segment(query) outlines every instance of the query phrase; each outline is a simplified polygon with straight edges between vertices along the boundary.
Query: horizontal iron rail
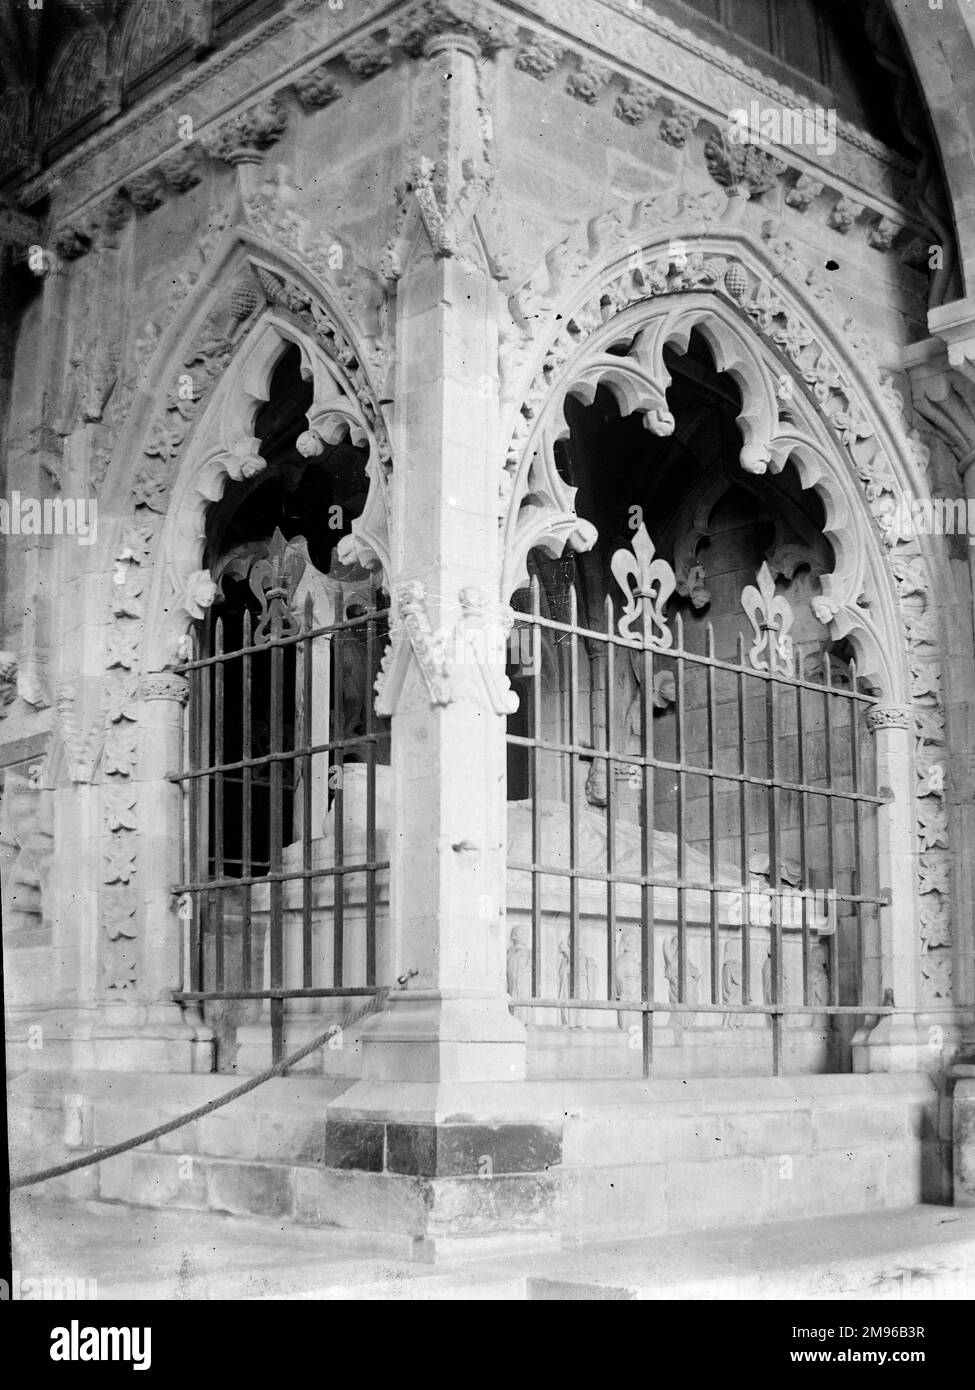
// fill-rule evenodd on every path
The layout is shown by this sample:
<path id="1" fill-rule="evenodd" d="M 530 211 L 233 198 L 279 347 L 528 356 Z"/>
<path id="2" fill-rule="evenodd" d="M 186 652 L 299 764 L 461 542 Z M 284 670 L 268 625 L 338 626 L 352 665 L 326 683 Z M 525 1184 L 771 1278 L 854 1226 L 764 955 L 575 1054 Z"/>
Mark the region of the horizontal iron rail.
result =
<path id="1" fill-rule="evenodd" d="M 821 1005 L 751 1004 L 673 1003 L 658 1001 L 643 1002 L 616 1000 L 583 1000 L 540 998 L 510 998 L 509 1007 L 587 1010 L 617 1012 L 666 1013 L 722 1013 L 796 1015 L 837 1014 L 872 1016 L 916 1012 L 887 1005 Z"/>
<path id="2" fill-rule="evenodd" d="M 291 634 L 276 636 L 264 642 L 252 642 L 251 645 L 217 653 L 207 657 L 200 657 L 181 662 L 173 668 L 174 673 L 181 674 L 223 663 L 244 656 L 258 656 L 273 649 L 308 642 L 323 635 L 349 631 L 358 627 L 364 631 L 369 623 L 376 624 L 388 615 L 389 609 L 379 609 L 365 615 Z"/>
<path id="3" fill-rule="evenodd" d="M 388 735 L 381 732 L 367 735 L 358 735 L 352 738 L 302 746 L 239 760 L 209 765 L 167 775 L 167 780 L 176 783 L 198 779 L 217 773 L 224 774 L 231 771 L 245 770 L 276 763 L 293 763 L 302 758 L 332 751 L 344 751 L 349 748 L 357 749 L 388 740 Z"/>
<path id="4" fill-rule="evenodd" d="M 515 611 L 515 624 L 524 628 L 543 627 L 571 636 L 611 644 L 633 652 L 649 651 L 661 657 L 685 660 L 731 673 L 743 675 L 793 688 L 800 687 L 820 694 L 825 693 L 871 706 L 877 705 L 877 697 L 857 691 L 813 681 L 777 671 L 765 671 L 693 651 L 681 646 L 665 646 L 656 641 L 636 642 L 623 638 L 617 634 L 586 628 L 537 615 Z"/>
<path id="5" fill-rule="evenodd" d="M 373 986 L 330 988 L 272 988 L 262 990 L 173 991 L 172 999 L 183 1002 L 301 998 L 339 998 L 377 995 L 384 992 L 381 987 Z"/>
<path id="6" fill-rule="evenodd" d="M 331 878 L 352 874 L 361 874 L 390 868 L 388 860 L 315 867 L 299 870 L 273 872 L 261 875 L 241 876 L 178 884 L 173 889 L 173 893 L 201 893 L 223 889 L 317 878 Z"/>
<path id="7" fill-rule="evenodd" d="M 725 781 L 735 785 L 751 785 L 764 788 L 877 805 L 887 805 L 890 798 L 858 791 L 798 783 L 776 778 L 765 778 L 754 775 L 685 763 L 677 763 L 655 758 L 644 759 L 638 754 L 628 755 L 580 744 L 560 744 L 519 735 L 509 734 L 506 741 L 511 745 L 563 755 L 572 755 L 599 762 L 611 762 L 638 768 L 644 767 Z"/>
<path id="8" fill-rule="evenodd" d="M 794 901 L 807 901 L 814 904 L 826 894 L 830 901 L 880 906 L 890 906 L 890 898 L 882 895 L 877 896 L 841 893 L 827 888 L 795 890 L 745 885 L 741 884 L 702 883 L 694 880 L 650 877 L 636 877 L 603 870 L 596 872 L 565 867 L 507 861 L 507 869 L 523 873 L 536 873 L 553 877 L 581 879 L 593 883 L 621 883 L 638 887 L 647 886 L 655 888 L 681 889 L 699 892 L 728 894 L 737 897 L 761 897 Z"/>

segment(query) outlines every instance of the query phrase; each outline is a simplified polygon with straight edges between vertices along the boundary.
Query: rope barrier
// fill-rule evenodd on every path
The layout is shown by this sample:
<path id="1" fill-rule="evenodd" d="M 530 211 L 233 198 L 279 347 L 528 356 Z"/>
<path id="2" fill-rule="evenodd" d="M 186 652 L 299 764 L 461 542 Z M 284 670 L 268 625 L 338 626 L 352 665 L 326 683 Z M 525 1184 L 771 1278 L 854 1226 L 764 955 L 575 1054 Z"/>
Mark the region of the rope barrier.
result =
<path id="1" fill-rule="evenodd" d="M 348 1029 L 380 1009 L 391 992 L 391 985 L 382 988 L 363 1006 L 342 1024 L 333 1024 L 321 1034 L 266 1070 L 250 1078 L 232 1090 L 174 1119 L 122 1142 L 98 1149 L 83 1157 L 21 1177 L 11 1183 L 11 1190 L 32 1186 L 90 1165 L 96 1164 L 165 1135 L 230 1103 L 284 1072 L 327 1043 L 337 1033 Z M 410 971 L 408 976 L 401 977 L 397 983 L 402 986 L 416 971 Z"/>

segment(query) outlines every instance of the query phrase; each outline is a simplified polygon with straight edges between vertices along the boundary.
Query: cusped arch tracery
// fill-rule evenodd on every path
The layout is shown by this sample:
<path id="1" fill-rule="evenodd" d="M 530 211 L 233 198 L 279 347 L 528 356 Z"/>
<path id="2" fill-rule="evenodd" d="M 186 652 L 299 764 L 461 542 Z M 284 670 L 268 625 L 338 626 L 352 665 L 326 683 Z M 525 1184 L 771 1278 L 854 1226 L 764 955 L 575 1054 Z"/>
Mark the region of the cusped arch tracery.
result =
<path id="1" fill-rule="evenodd" d="M 212 583 L 202 569 L 204 512 L 230 480 L 254 474 L 265 466 L 254 431 L 255 414 L 267 396 L 272 368 L 289 343 L 297 346 L 303 374 L 313 388 L 307 423 L 328 444 L 347 434 L 354 445 L 367 448 L 368 490 L 364 509 L 342 541 L 343 559 L 388 573 L 389 535 L 387 492 L 393 463 L 378 393 L 370 380 L 368 351 L 360 350 L 345 315 L 298 265 L 267 247 L 245 228 L 235 227 L 224 233 L 170 324 L 148 336 L 137 387 L 106 478 L 104 501 L 118 519 L 112 544 L 116 570 L 110 588 L 113 620 L 107 634 L 107 671 L 110 682 L 164 669 L 179 661 L 179 638 L 212 600 Z"/>
<path id="2" fill-rule="evenodd" d="M 825 425 L 798 392 L 784 413 L 777 398 L 778 364 L 766 346 L 732 308 L 696 294 L 629 306 L 593 333 L 566 366 L 528 440 L 523 464 L 515 477 L 506 525 L 504 598 L 528 581 L 527 556 L 534 545 L 558 554 L 567 543 L 582 551 L 595 542 L 594 527 L 574 514 L 574 490 L 564 482 L 556 464 L 556 445 L 570 434 L 564 407 L 569 395 L 590 404 L 600 386 L 609 389 L 623 416 L 637 414 L 651 432 L 666 437 L 675 427 L 666 403 L 671 376 L 664 362 L 665 347 L 685 354 L 694 330 L 706 340 L 717 370 L 728 374 L 738 386 L 743 403 L 737 422 L 742 433 L 741 466 L 747 476 L 780 471 L 791 459 L 805 488 L 817 491 L 826 515 L 825 534 L 835 553 L 835 568 L 822 578 L 822 604 L 816 614 L 828 614 L 830 636 L 849 638 L 856 650 L 860 672 L 893 703 L 906 699 L 906 680 L 888 636 L 898 625 L 895 593 L 876 536 L 869 537 L 870 521 L 851 470 L 836 466 L 836 450 Z"/>
<path id="3" fill-rule="evenodd" d="M 273 308 L 264 314 L 226 370 L 198 424 L 186 453 L 169 504 L 155 564 L 143 658 L 144 670 L 160 670 L 179 659 L 179 639 L 211 603 L 216 592 L 213 580 L 202 567 L 206 509 L 221 497 L 228 482 L 253 477 L 266 467 L 254 429 L 257 412 L 270 396 L 272 374 L 284 350 L 292 343 L 300 354 L 301 374 L 312 386 L 312 399 L 307 411 L 307 448 L 314 450 L 322 443 L 336 443 L 347 436 L 354 445 L 365 446 L 374 458 L 377 451 L 375 436 L 354 390 L 317 342 L 288 316 Z M 384 516 L 377 521 L 376 504 L 382 501 L 378 487 L 370 485 L 371 502 L 339 549 L 345 560 L 365 559 L 386 569 L 388 542 Z"/>

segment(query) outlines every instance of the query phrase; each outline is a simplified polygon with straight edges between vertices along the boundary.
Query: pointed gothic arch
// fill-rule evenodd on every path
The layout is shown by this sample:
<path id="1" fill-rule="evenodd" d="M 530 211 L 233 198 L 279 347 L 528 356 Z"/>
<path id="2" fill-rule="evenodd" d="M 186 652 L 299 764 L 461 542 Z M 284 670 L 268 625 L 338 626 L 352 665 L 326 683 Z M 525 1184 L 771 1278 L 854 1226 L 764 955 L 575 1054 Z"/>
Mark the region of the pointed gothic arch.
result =
<path id="1" fill-rule="evenodd" d="M 387 481 L 391 466 L 390 447 L 366 350 L 360 346 L 354 325 L 307 269 L 244 229 L 235 228 L 147 359 L 142 382 L 117 446 L 107 481 L 106 502 L 117 520 L 116 583 L 127 573 L 145 596 L 135 612 L 118 613 L 109 649 L 125 648 L 127 664 L 145 674 L 166 669 L 178 660 L 178 641 L 212 598 L 212 585 L 203 569 L 203 515 L 231 480 L 255 475 L 265 466 L 253 430 L 254 415 L 267 397 L 272 369 L 289 344 L 299 349 L 302 373 L 314 389 L 308 429 L 332 444 L 345 435 L 368 450 L 366 506 L 342 544 L 348 559 L 388 572 L 389 532 Z"/>
<path id="2" fill-rule="evenodd" d="M 584 552 L 596 540 L 591 525 L 576 515 L 573 492 L 555 466 L 555 444 L 568 433 L 563 404 L 569 394 L 590 401 L 601 383 L 611 390 L 622 414 L 640 414 L 650 432 L 665 436 L 674 426 L 666 402 L 670 376 L 664 362 L 665 345 L 684 352 L 693 330 L 704 335 L 718 370 L 731 374 L 742 393 L 740 466 L 747 473 L 777 472 L 791 459 L 806 489 L 816 489 L 826 510 L 825 532 L 837 557 L 833 574 L 824 577 L 820 615 L 833 638 L 850 640 L 862 673 L 888 710 L 874 728 L 907 730 L 911 749 L 895 795 L 910 808 L 911 840 L 897 834 L 900 849 L 915 858 L 915 872 L 894 933 L 913 941 L 912 955 L 920 959 L 921 999 L 932 1004 L 952 996 L 947 803 L 943 782 L 929 772 L 945 765 L 944 636 L 936 596 L 951 592 L 950 568 L 935 539 L 898 523 L 915 498 L 928 496 L 923 454 L 904 419 L 904 404 L 891 373 L 880 372 L 869 342 L 845 324 L 843 335 L 791 276 L 796 257 L 788 242 L 770 235 L 761 241 L 733 221 L 737 211 L 719 196 L 671 193 L 602 215 L 549 251 L 541 268 L 510 297 L 511 322 L 502 340 L 503 436 L 510 440 L 501 486 L 501 523 L 504 545 L 503 602 L 527 579 L 526 556 L 534 546 L 559 555 L 567 545 Z"/>

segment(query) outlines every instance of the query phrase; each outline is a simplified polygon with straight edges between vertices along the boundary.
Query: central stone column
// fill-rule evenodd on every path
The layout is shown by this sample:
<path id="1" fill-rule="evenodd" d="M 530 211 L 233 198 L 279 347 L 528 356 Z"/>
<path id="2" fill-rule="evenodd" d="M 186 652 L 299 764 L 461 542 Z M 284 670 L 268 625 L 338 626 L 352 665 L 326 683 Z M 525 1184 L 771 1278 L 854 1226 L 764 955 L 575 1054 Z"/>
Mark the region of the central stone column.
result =
<path id="1" fill-rule="evenodd" d="M 438 1082 L 510 1081 L 524 1078 L 524 1027 L 508 1011 L 505 978 L 505 712 L 509 699 L 504 669 L 505 622 L 500 612 L 498 295 L 474 219 L 478 208 L 490 197 L 489 118 L 481 106 L 480 45 L 470 32 L 426 36 L 414 91 L 415 116 L 421 131 L 413 166 L 398 285 L 391 568 L 393 651 L 376 706 L 392 720 L 391 934 L 379 965 L 380 980 L 417 972 L 363 1037 L 365 1078 Z M 419 35 L 404 35 L 403 46 L 417 46 Z"/>
<path id="2" fill-rule="evenodd" d="M 379 685 L 378 710 L 392 718 L 392 778 L 390 927 L 376 970 L 381 982 L 416 972 L 363 1031 L 362 1079 L 327 1108 L 325 1169 L 309 1175 L 299 1199 L 341 1225 L 412 1236 L 427 1256 L 486 1236 L 536 1240 L 554 1231 L 562 1128 L 526 1102 L 524 1029 L 508 1010 L 506 986 L 505 731 L 512 698 L 505 675 L 506 612 L 498 605 L 501 565 L 499 515 L 503 451 L 499 437 L 498 289 L 478 213 L 490 198 L 490 119 L 484 108 L 485 51 L 469 32 L 425 37 L 413 95 L 418 141 L 397 249 L 397 372 L 391 428 L 394 458 L 390 568 L 392 646 Z"/>

